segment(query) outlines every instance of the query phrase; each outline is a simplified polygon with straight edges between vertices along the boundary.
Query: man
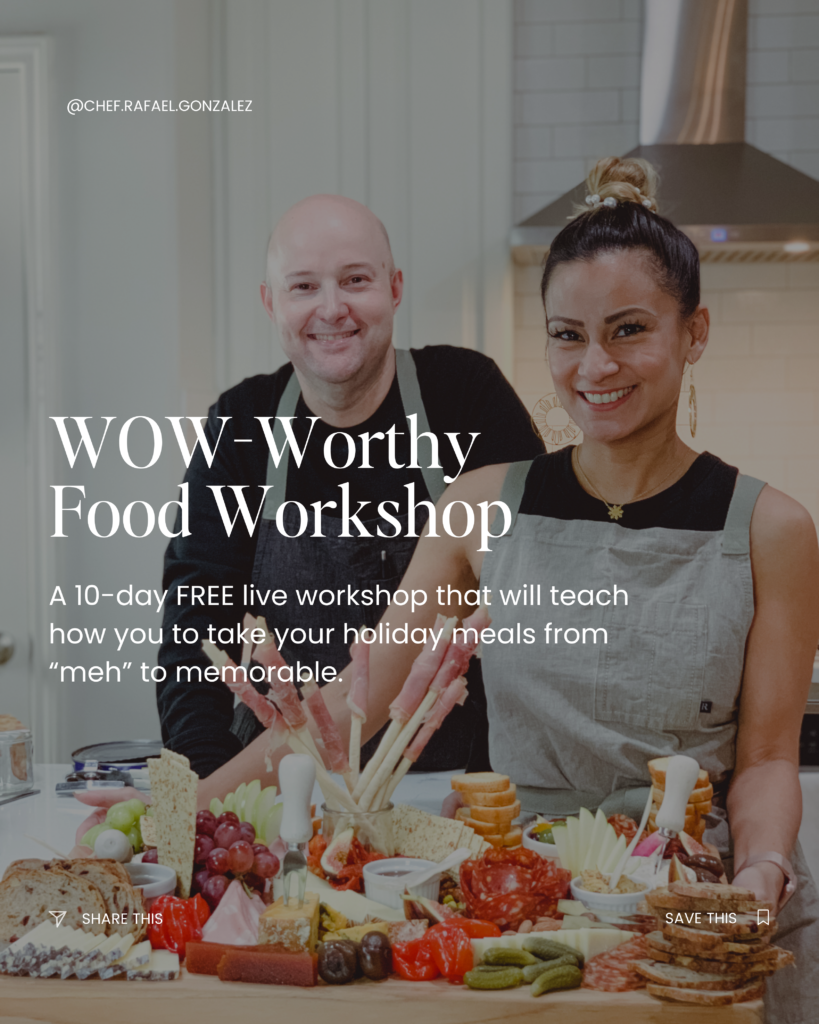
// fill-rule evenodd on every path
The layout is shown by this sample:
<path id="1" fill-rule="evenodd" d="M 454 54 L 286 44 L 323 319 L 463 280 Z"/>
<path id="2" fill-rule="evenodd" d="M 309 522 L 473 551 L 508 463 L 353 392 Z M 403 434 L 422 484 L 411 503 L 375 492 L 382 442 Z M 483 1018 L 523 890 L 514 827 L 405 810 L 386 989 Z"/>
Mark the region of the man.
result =
<path id="1" fill-rule="evenodd" d="M 286 662 L 343 668 L 350 660 L 345 627 L 375 626 L 404 573 L 428 514 L 423 500 L 435 502 L 455 476 L 484 465 L 532 458 L 544 451 L 525 410 L 492 360 L 466 349 L 434 344 L 407 354 L 392 347 L 393 319 L 402 297 L 403 275 L 394 265 L 385 226 L 365 206 L 340 196 L 313 196 L 286 212 L 271 236 L 262 302 L 278 329 L 289 362 L 273 374 L 251 377 L 222 395 L 211 409 L 205 432 L 212 451 L 226 423 L 210 468 L 199 446 L 189 466 L 190 535 L 172 539 L 166 554 L 164 639 L 159 659 L 168 676 L 156 689 L 164 744 L 190 758 L 192 766 L 203 778 L 237 755 L 262 729 L 242 705 L 234 715 L 234 697 L 221 682 L 186 681 L 186 667 L 209 663 L 199 648 L 174 641 L 193 626 L 203 638 L 209 628 L 237 627 L 245 613 L 243 585 L 253 585 L 252 613 L 264 616 L 271 630 L 306 630 L 307 642 L 279 644 Z M 429 770 L 462 767 L 468 760 L 475 722 L 484 718 L 469 704 L 452 715 L 417 767 Z M 362 607 L 355 598 L 329 607 L 296 600 L 297 591 L 352 588 L 381 586 L 382 600 Z M 258 417 L 289 417 L 302 462 L 290 450 L 275 466 Z M 239 514 L 229 537 L 210 487 L 219 487 L 231 518 L 238 510 L 229 487 L 243 485 L 247 508 L 255 515 L 265 484 L 269 487 L 255 530 L 249 535 Z M 179 585 L 232 585 L 233 606 L 192 604 L 176 598 Z M 400 529 L 384 529 L 373 513 L 384 502 L 399 510 Z M 321 528 L 301 531 L 297 503 L 318 515 Z M 219 644 L 238 663 L 241 646 Z M 270 595 L 285 590 L 288 602 L 277 605 Z M 349 522 L 357 522 L 369 536 L 349 532 Z M 341 432 L 356 440 L 354 456 L 348 449 Z M 472 682 L 473 697 L 483 696 L 479 677 Z M 441 468 L 430 468 L 436 442 Z M 345 504 L 354 515 L 345 520 Z"/>

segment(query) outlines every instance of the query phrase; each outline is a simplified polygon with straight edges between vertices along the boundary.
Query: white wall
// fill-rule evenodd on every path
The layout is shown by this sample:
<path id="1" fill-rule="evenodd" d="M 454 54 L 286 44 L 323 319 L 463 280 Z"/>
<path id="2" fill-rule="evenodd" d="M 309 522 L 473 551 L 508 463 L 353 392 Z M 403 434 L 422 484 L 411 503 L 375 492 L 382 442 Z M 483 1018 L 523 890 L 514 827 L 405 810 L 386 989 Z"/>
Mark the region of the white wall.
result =
<path id="1" fill-rule="evenodd" d="M 207 82 L 209 52 L 198 21 L 207 6 L 195 3 L 183 37 L 176 32 L 177 4 L 151 0 L 135 4 L 105 0 L 5 0 L 0 9 L 0 36 L 46 34 L 53 41 L 49 114 L 51 205 L 50 286 L 45 307 L 53 325 L 52 363 L 47 367 L 46 415 L 117 416 L 115 427 L 134 414 L 161 418 L 185 412 L 186 379 L 180 368 L 180 353 L 196 333 L 199 372 L 212 345 L 209 313 L 196 323 L 196 297 L 211 290 L 211 261 L 206 232 L 194 232 L 185 198 L 202 181 L 196 157 L 202 146 L 202 123 L 181 131 L 172 114 L 86 112 L 72 117 L 65 109 L 68 99 L 174 99 L 187 96 L 193 67 L 203 58 Z M 155 646 L 126 647 L 119 654 L 111 640 L 114 626 L 158 626 L 158 616 L 140 609 L 123 610 L 104 600 L 95 608 L 75 607 L 75 585 L 95 584 L 108 593 L 129 585 L 159 588 L 165 537 L 96 539 L 75 517 L 68 517 L 67 540 L 39 540 L 53 555 L 54 581 L 62 585 L 69 607 L 53 606 L 53 619 L 64 627 L 106 627 L 108 636 L 103 646 L 48 647 L 48 621 L 38 622 L 35 640 L 46 660 L 75 665 L 155 661 Z M 72 748 L 92 740 L 159 735 L 153 683 L 143 683 L 134 667 L 122 673 L 122 684 L 60 681 L 53 671 L 36 680 L 34 733 L 38 760 L 67 760 Z M 120 507 L 138 497 L 157 507 L 174 496 L 184 468 L 180 457 L 166 454 L 156 468 L 139 472 L 124 466 L 111 437 L 95 470 L 83 457 L 73 471 L 55 444 L 53 462 L 44 468 L 45 483 L 85 484 L 89 500 L 110 499 Z M 206 196 L 205 221 L 210 217 L 210 195 Z"/>
<path id="2" fill-rule="evenodd" d="M 511 369 L 511 284 L 506 241 L 511 220 L 511 5 L 505 0 L 307 0 L 295 5 L 290 0 L 225 0 L 223 70 L 226 95 L 255 97 L 254 116 L 228 120 L 222 141 L 226 235 L 224 358 L 220 367 L 224 383 L 279 365 L 283 361 L 256 293 L 264 272 L 263 252 L 272 223 L 294 202 L 316 192 L 342 193 L 366 203 L 381 217 L 390 233 L 397 265 L 404 270 L 407 291 L 397 321 L 397 343 L 402 346 L 447 343 L 483 349 Z"/>

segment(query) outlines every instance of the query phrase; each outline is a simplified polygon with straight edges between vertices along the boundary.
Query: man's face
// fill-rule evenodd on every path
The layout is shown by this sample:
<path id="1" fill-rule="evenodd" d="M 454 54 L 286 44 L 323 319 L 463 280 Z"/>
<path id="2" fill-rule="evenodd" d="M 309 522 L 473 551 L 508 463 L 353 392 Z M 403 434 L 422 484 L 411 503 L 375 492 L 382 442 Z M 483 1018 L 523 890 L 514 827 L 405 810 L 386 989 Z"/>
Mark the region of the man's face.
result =
<path id="1" fill-rule="evenodd" d="M 264 304 L 280 331 L 283 347 L 288 358 L 306 379 L 335 384 L 364 379 L 382 366 L 392 343 L 394 313 L 400 303 L 402 292 L 402 272 L 393 270 L 388 243 L 376 218 L 364 208 L 334 197 L 315 197 L 298 205 L 285 216 L 274 233 L 269 260 L 269 286 L 262 289 Z"/>

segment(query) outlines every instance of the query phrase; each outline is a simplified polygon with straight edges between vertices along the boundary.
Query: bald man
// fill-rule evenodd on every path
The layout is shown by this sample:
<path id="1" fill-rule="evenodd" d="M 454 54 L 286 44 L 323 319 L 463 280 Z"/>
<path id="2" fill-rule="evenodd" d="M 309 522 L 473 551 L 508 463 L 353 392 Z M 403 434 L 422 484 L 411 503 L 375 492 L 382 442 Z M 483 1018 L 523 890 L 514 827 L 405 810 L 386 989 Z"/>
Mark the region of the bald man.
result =
<path id="1" fill-rule="evenodd" d="M 249 378 L 223 394 L 210 410 L 206 433 L 212 451 L 225 424 L 211 467 L 198 447 L 185 478 L 189 486 L 190 534 L 171 539 L 165 558 L 164 642 L 159 659 L 168 676 L 156 689 L 164 744 L 189 757 L 193 768 L 204 778 L 235 756 L 261 732 L 261 726 L 242 704 L 234 711 L 234 697 L 221 682 L 186 682 L 187 668 L 209 664 L 197 647 L 180 642 L 185 629 L 234 628 L 247 613 L 264 616 L 288 663 L 343 669 L 349 661 L 350 630 L 377 624 L 408 565 L 432 503 L 442 495 L 446 479 L 489 464 L 531 459 L 544 451 L 524 408 L 492 360 L 474 351 L 433 342 L 424 348 L 398 352 L 393 345 L 393 321 L 403 293 L 403 273 L 395 268 L 386 229 L 373 213 L 357 202 L 338 196 L 311 196 L 289 210 L 271 233 L 262 302 L 278 329 L 288 363 L 272 374 Z M 415 767 L 423 771 L 485 766 L 482 738 L 481 682 L 470 674 L 470 702 L 454 711 Z M 228 537 L 210 488 L 221 486 L 231 517 L 237 509 L 230 487 L 244 485 L 248 508 L 255 515 L 265 484 L 269 489 L 252 534 L 239 519 Z M 304 453 L 300 465 L 290 451 L 275 464 L 257 417 L 290 417 L 296 444 Z M 233 604 L 205 605 L 177 599 L 178 586 L 232 586 Z M 321 589 L 349 593 L 350 598 L 328 607 L 299 601 L 296 593 Z M 380 587 L 377 603 L 362 604 L 355 591 Z M 364 529 L 345 534 L 344 505 Z M 311 529 L 301 531 L 298 503 L 311 511 Z M 437 437 L 440 467 L 431 466 L 432 441 L 424 433 Z M 240 644 L 220 644 L 238 664 Z M 377 735 L 361 750 L 363 762 L 377 743 Z M 314 528 L 315 503 L 320 503 L 321 530 Z M 354 439 L 357 450 L 350 452 L 339 431 Z M 412 444 L 416 437 L 420 455 L 413 467 Z M 245 585 L 252 585 L 252 600 L 245 602 Z M 287 601 L 275 600 L 275 591 L 286 591 Z M 393 512 L 385 521 L 384 504 Z"/>

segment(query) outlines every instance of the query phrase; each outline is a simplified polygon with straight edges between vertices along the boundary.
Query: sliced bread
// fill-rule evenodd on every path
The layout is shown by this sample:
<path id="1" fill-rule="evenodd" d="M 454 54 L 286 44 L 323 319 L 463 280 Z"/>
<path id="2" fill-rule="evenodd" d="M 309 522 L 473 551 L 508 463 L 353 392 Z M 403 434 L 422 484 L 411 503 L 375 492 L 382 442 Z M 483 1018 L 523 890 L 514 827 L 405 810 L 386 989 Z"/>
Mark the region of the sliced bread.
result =
<path id="1" fill-rule="evenodd" d="M 667 767 L 671 757 L 666 756 L 650 760 L 647 764 L 653 783 L 660 788 L 664 788 Z M 700 769 L 694 788 L 703 788 L 710 785 L 708 773 L 705 769 Z"/>
<path id="2" fill-rule="evenodd" d="M 467 790 L 462 792 L 463 799 L 468 806 L 493 807 L 502 807 L 514 804 L 516 799 L 516 785 L 510 784 L 508 788 L 504 790 L 495 792 L 491 792 Z"/>
<path id="3" fill-rule="evenodd" d="M 43 866 L 45 870 L 60 869 L 89 880 L 99 889 L 106 903 L 106 912 L 110 920 L 106 925 L 106 934 L 133 934 L 136 941 L 140 941 L 146 932 L 147 924 L 142 919 L 145 915 L 145 907 L 141 891 L 134 888 L 127 872 L 122 864 L 112 859 L 87 858 L 61 861 L 55 860 Z"/>
<path id="4" fill-rule="evenodd" d="M 699 912 L 704 914 L 713 913 L 735 912 L 748 913 L 766 908 L 772 914 L 775 909 L 772 904 L 755 900 L 751 892 L 751 898 L 745 899 L 732 896 L 726 897 L 713 897 L 684 895 L 675 887 L 680 886 L 694 890 L 695 884 L 673 881 L 669 887 L 660 887 L 646 894 L 646 900 L 653 909 L 681 912 Z"/>
<path id="5" fill-rule="evenodd" d="M 513 820 L 520 814 L 521 804 L 517 799 L 512 805 L 498 807 L 472 806 L 471 811 L 471 816 L 473 820 L 499 824 L 502 823 L 508 828 Z"/>
<path id="6" fill-rule="evenodd" d="M 754 979 L 735 989 L 708 991 L 686 989 L 670 986 L 651 983 L 647 984 L 647 992 L 657 997 L 672 1001 L 689 1003 L 704 1006 L 718 1006 L 744 1002 L 760 998 L 764 995 L 765 985 L 764 979 L 758 980 Z"/>
<path id="7" fill-rule="evenodd" d="M 47 862 L 39 858 L 28 858 L 13 861 L 10 863 L 3 874 L 2 879 L 4 880 L 14 871 L 20 869 L 25 869 L 34 870 L 43 866 Z"/>
<path id="8" fill-rule="evenodd" d="M 691 956 L 704 957 L 711 961 L 738 962 L 743 963 L 749 961 L 765 960 L 776 956 L 777 947 L 764 943 L 736 943 L 721 941 L 707 949 L 695 942 L 688 942 L 684 940 L 668 940 L 657 930 L 646 935 L 651 956 L 665 955 L 693 957 Z"/>
<path id="9" fill-rule="evenodd" d="M 21 868 L 14 871 L 0 883 L 0 943 L 14 941 L 29 932 L 40 923 L 52 921 L 49 911 L 66 910 L 63 922 L 66 927 L 78 928 L 98 934 L 105 933 L 105 925 L 98 920 L 106 914 L 106 905 L 100 890 L 89 880 L 59 869 L 47 872 L 40 868 L 32 870 Z M 94 923 L 84 921 L 84 914 L 95 916 L 99 919 Z"/>
<path id="10" fill-rule="evenodd" d="M 725 911 L 717 914 L 701 913 L 690 913 L 685 915 L 691 919 L 684 924 L 663 924 L 663 934 L 671 938 L 677 937 L 690 938 L 690 933 L 714 934 L 734 940 L 752 940 L 775 934 L 777 926 L 773 919 L 768 925 L 763 921 L 758 921 L 756 914 Z M 678 933 L 675 929 L 683 929 L 682 934 Z M 699 922 L 695 919 L 699 915 Z"/>
<path id="11" fill-rule="evenodd" d="M 641 976 L 651 983 L 685 989 L 708 991 L 719 991 L 739 988 L 750 979 L 746 973 L 732 974 L 696 971 L 680 965 L 656 962 L 649 960 L 640 960 L 632 964 L 633 968 Z"/>
<path id="12" fill-rule="evenodd" d="M 476 773 L 469 773 L 453 776 L 451 780 L 452 788 L 463 793 L 474 792 L 502 792 L 508 789 L 510 785 L 509 776 L 493 772 L 480 772 Z"/>

